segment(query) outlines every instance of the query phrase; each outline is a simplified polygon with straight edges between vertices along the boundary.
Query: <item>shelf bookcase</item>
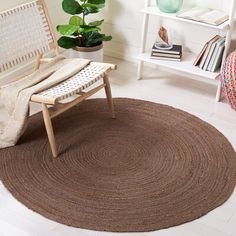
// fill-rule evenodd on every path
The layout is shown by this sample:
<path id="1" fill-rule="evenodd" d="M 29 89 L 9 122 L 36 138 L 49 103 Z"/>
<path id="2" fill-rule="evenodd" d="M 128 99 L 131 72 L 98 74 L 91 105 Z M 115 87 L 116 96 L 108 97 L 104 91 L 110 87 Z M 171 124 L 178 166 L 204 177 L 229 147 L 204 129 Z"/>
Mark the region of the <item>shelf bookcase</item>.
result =
<path id="1" fill-rule="evenodd" d="M 170 61 L 156 60 L 150 58 L 150 52 L 145 52 L 147 39 L 147 33 L 149 21 L 149 16 L 152 15 L 159 17 L 170 19 L 176 21 L 188 23 L 194 25 L 198 25 L 221 31 L 226 31 L 226 38 L 225 49 L 223 57 L 223 62 L 224 62 L 229 52 L 235 19 L 235 13 L 236 1 L 232 0 L 231 6 L 229 12 L 229 20 L 218 26 L 208 24 L 190 20 L 177 17 L 175 13 L 165 13 L 160 11 L 157 6 L 151 6 L 150 4 L 151 0 L 145 0 L 145 8 L 141 11 L 144 15 L 143 19 L 142 34 L 142 42 L 139 55 L 137 58 L 139 62 L 138 65 L 138 71 L 137 75 L 138 79 L 142 78 L 144 62 L 151 63 L 163 67 L 167 68 L 204 78 L 216 81 L 218 86 L 216 96 L 216 101 L 220 101 L 221 97 L 221 85 L 220 78 L 221 74 L 220 71 L 214 72 L 205 71 L 193 65 L 194 61 L 197 56 L 193 53 L 187 52 L 183 52 L 183 57 L 181 62 Z"/>

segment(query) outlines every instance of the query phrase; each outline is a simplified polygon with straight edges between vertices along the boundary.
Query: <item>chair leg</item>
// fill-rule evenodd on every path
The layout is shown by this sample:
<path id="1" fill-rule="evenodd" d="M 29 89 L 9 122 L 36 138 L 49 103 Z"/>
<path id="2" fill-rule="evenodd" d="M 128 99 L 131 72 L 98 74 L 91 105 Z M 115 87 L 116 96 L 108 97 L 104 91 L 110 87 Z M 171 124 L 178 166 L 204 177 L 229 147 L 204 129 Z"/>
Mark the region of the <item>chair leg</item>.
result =
<path id="1" fill-rule="evenodd" d="M 54 158 L 56 158 L 58 156 L 57 152 L 56 141 L 55 143 L 55 138 L 54 134 L 51 120 L 47 105 L 46 104 L 42 104 L 42 108 L 44 120 L 45 125 L 49 141 L 52 153 Z"/>
<path id="2" fill-rule="evenodd" d="M 106 94 L 109 107 L 110 111 L 112 115 L 112 118 L 115 119 L 114 105 L 111 91 L 111 87 L 109 81 L 109 79 L 107 75 L 105 75 L 103 81 L 104 79 L 104 82 L 106 86 L 105 85 L 105 90 Z"/>

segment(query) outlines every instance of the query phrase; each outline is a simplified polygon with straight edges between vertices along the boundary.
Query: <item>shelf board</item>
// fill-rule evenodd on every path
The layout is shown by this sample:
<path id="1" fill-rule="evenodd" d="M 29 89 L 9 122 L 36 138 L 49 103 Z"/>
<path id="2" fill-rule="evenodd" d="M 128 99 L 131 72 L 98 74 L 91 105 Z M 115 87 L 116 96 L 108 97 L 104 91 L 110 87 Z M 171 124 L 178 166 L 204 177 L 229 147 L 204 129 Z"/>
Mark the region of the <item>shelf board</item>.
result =
<path id="1" fill-rule="evenodd" d="M 151 15 L 155 15 L 161 17 L 168 18 L 166 19 L 171 19 L 177 21 L 189 23 L 197 25 L 203 26 L 214 29 L 223 30 L 228 28 L 229 26 L 229 20 L 225 22 L 220 25 L 217 26 L 204 23 L 192 20 L 181 18 L 179 16 L 178 18 L 176 13 L 166 13 L 162 12 L 158 9 L 159 8 L 154 6 L 152 7 L 148 7 L 144 8 L 141 12 Z"/>
<path id="2" fill-rule="evenodd" d="M 193 66 L 194 60 L 195 60 L 197 56 L 196 55 L 192 53 L 185 52 L 184 51 L 182 60 L 181 62 L 171 61 L 162 60 L 152 59 L 150 57 L 150 53 L 146 53 L 140 54 L 137 58 L 138 60 L 146 62 L 155 64 L 159 66 L 168 68 L 187 73 L 201 77 L 210 79 L 215 80 L 220 76 L 220 72 L 211 72 L 205 71 L 199 68 L 200 67 Z"/>

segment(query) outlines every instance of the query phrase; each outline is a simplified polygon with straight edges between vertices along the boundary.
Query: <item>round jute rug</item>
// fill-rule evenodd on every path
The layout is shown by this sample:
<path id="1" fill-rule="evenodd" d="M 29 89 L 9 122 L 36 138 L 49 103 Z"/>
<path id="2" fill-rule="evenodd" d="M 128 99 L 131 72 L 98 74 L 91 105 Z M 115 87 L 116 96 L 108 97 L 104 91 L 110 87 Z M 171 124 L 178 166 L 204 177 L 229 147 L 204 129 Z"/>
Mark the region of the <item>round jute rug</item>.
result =
<path id="1" fill-rule="evenodd" d="M 82 228 L 105 231 L 125 232 L 150 231 L 174 226 L 197 219 L 225 202 L 231 194 L 236 184 L 236 153 L 225 137 L 210 125 L 191 115 L 168 106 L 143 101 L 128 99 L 115 99 L 116 114 L 117 119 L 111 120 L 106 101 L 102 99 L 86 101 L 80 106 L 55 119 L 54 124 L 57 141 L 61 154 L 56 160 L 52 160 L 45 130 L 41 114 L 32 117 L 29 127 L 17 146 L 0 151 L 0 179 L 13 196 L 29 208 L 50 219 L 66 225 Z"/>

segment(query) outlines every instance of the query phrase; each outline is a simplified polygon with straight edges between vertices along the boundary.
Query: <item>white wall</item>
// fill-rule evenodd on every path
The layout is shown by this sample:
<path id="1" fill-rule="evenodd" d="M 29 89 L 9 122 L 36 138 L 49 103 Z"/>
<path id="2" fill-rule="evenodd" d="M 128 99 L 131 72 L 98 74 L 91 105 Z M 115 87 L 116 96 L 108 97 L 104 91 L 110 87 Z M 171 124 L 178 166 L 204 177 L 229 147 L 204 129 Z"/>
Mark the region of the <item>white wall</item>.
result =
<path id="1" fill-rule="evenodd" d="M 143 15 L 139 12 L 144 6 L 146 0 L 107 0 L 107 7 L 100 13 L 92 18 L 100 19 L 104 18 L 105 22 L 103 28 L 104 32 L 113 36 L 113 41 L 105 43 L 105 53 L 112 56 L 133 60 L 138 53 L 140 44 L 142 21 Z M 160 21 L 157 17 L 150 17 L 150 25 L 148 33 L 148 44 L 150 48 L 156 37 L 157 31 L 160 25 L 161 24 L 170 30 L 170 34 L 173 42 L 183 44 L 185 48 L 196 52 L 197 53 L 201 48 L 203 44 L 216 34 L 220 33 L 215 30 L 210 30 L 207 28 L 184 23 L 176 22 L 169 20 Z M 61 6 L 61 0 L 46 0 L 54 26 L 65 23 L 70 16 L 63 13 Z M 185 5 L 191 5 L 196 4 L 213 8 L 228 10 L 231 0 L 185 0 Z M 25 1 L 26 0 L 0 0 L 0 11 Z M 155 0 L 151 3 L 155 6 Z"/>

